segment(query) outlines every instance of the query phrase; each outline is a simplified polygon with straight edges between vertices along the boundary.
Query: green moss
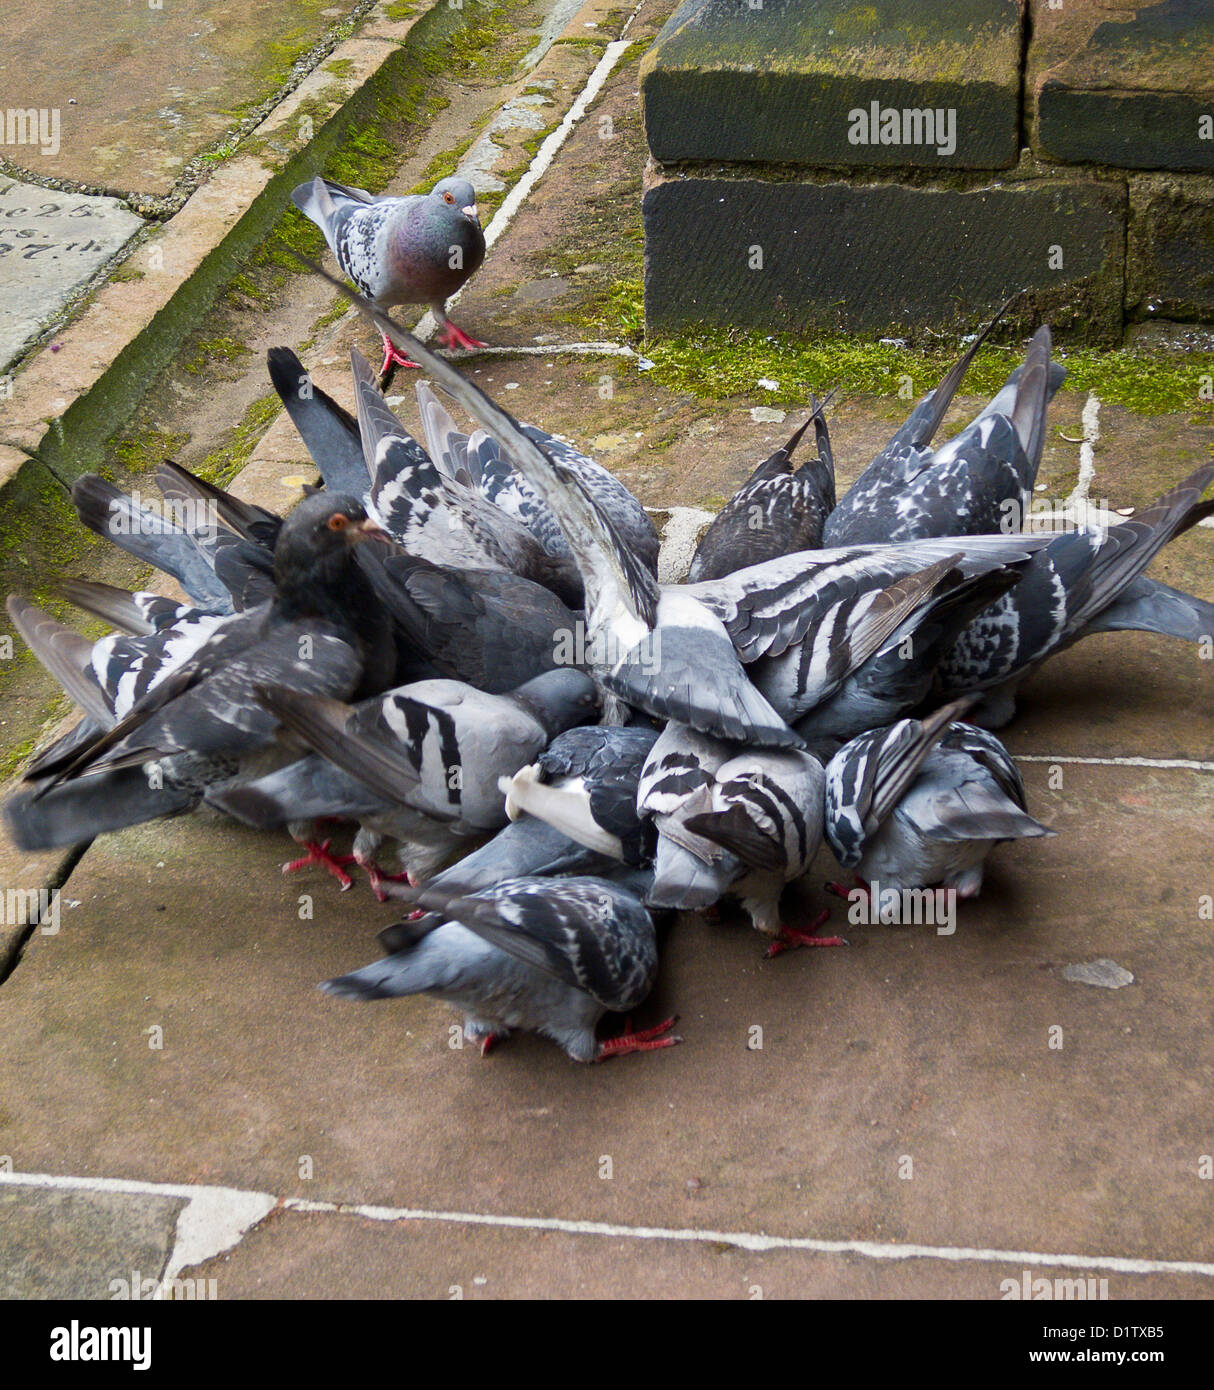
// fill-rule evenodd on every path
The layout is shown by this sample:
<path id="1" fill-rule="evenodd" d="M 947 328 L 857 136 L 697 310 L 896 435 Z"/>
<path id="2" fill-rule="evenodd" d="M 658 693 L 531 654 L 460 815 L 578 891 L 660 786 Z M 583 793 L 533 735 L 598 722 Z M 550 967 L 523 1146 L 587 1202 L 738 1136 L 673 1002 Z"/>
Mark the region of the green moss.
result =
<path id="1" fill-rule="evenodd" d="M 282 409 L 282 402 L 276 393 L 271 393 L 252 403 L 223 444 L 211 452 L 194 471 L 200 476 L 220 486 L 226 486 L 240 471 L 248 461 L 261 438 Z"/>
<path id="2" fill-rule="evenodd" d="M 397 22 L 412 16 L 416 11 L 417 7 L 415 3 L 408 3 L 408 0 L 397 0 L 397 2 L 385 6 L 384 13 L 389 20 Z"/>
<path id="3" fill-rule="evenodd" d="M 324 64 L 324 70 L 330 72 L 339 77 L 346 77 L 350 75 L 354 66 L 353 61 L 349 59 L 332 59 Z"/>
<path id="4" fill-rule="evenodd" d="M 218 337 L 206 339 L 197 344 L 196 352 L 192 359 L 182 364 L 184 370 L 193 375 L 200 375 L 216 360 L 233 362 L 251 354 L 251 350 L 247 345 L 231 338 Z"/>
<path id="5" fill-rule="evenodd" d="M 937 383 L 956 359 L 958 346 L 924 351 L 839 336 L 797 340 L 707 328 L 647 343 L 645 353 L 655 363 L 651 379 L 669 388 L 715 399 L 737 395 L 753 398 L 758 378 L 779 381 L 778 390 L 762 392 L 765 403 L 799 407 L 811 390 L 819 393 L 836 387 L 844 391 L 897 396 L 909 377 L 908 394 L 916 399 Z M 1147 415 L 1189 410 L 1214 419 L 1214 404 L 1197 398 L 1202 376 L 1214 376 L 1214 353 L 1151 354 L 1130 350 L 1060 349 L 1056 354 L 1069 371 L 1064 389 L 1095 392 L 1102 400 Z M 963 391 L 975 395 L 994 394 L 1023 355 L 1020 347 L 983 347 L 966 376 Z M 604 331 L 625 331 L 638 302 L 639 284 L 614 286 L 606 300 L 620 309 L 614 322 L 608 314 L 598 321 Z"/>
<path id="6" fill-rule="evenodd" d="M 125 472 L 132 475 L 148 473 L 167 458 L 172 458 L 188 443 L 189 435 L 171 433 L 149 428 L 136 433 L 131 433 L 113 441 L 113 454 Z"/>

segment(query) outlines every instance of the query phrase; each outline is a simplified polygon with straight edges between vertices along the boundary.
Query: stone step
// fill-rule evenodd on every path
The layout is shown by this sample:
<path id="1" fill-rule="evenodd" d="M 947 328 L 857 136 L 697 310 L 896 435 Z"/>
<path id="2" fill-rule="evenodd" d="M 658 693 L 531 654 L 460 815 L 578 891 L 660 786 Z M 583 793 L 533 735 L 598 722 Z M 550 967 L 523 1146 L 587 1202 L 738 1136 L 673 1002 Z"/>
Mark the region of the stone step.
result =
<path id="1" fill-rule="evenodd" d="M 995 183 L 974 180 L 971 187 L 909 186 L 899 183 L 804 182 L 668 177 L 652 170 L 643 205 L 646 245 L 645 299 L 647 325 L 660 332 L 699 323 L 774 332 L 838 331 L 879 333 L 927 328 L 971 330 L 1016 291 L 1030 291 L 1017 310 L 1026 331 L 1047 318 L 1059 333 L 1113 344 L 1121 339 L 1124 260 L 1125 189 L 1120 180 L 1026 168 L 1029 175 Z"/>
<path id="2" fill-rule="evenodd" d="M 859 6 L 852 0 L 687 0 L 670 19 L 643 64 L 640 81 L 650 150 L 662 162 L 705 160 L 788 162 L 804 165 L 890 165 L 938 168 L 1001 168 L 1017 162 L 1021 32 L 1020 0 L 881 0 Z"/>

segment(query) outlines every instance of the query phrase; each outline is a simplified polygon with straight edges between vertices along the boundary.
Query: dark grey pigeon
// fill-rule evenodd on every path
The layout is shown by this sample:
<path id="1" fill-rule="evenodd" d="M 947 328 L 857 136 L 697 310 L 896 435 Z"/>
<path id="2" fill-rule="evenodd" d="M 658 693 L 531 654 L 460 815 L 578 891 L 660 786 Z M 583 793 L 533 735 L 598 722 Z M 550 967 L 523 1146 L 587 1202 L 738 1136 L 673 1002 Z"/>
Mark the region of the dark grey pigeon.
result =
<path id="1" fill-rule="evenodd" d="M 784 446 L 762 463 L 724 506 L 702 536 L 688 572 L 688 583 L 712 580 L 778 556 L 821 547 L 824 523 L 835 504 L 835 483 L 832 452 L 822 406 L 813 401 L 813 413 Z M 819 457 L 794 468 L 792 456 L 810 423 L 815 425 Z"/>
<path id="2" fill-rule="evenodd" d="M 421 900 L 444 917 L 443 925 L 418 924 L 415 940 L 383 959 L 320 986 L 328 993 L 367 1000 L 426 993 L 465 1013 L 464 1034 L 485 1052 L 517 1028 L 537 1032 L 559 1044 L 574 1061 L 591 1062 L 630 1052 L 656 1050 L 678 1042 L 668 1033 L 675 1020 L 600 1043 L 595 1033 L 604 1012 L 629 1013 L 643 1004 L 656 982 L 658 967 L 656 933 L 649 913 L 636 895 L 605 879 L 588 877 L 559 879 L 520 877 L 466 897 L 432 891 Z M 393 939 L 407 939 L 410 924 L 402 924 Z"/>
<path id="3" fill-rule="evenodd" d="M 985 333 L 978 338 L 936 390 L 926 395 L 894 438 L 853 484 L 826 521 L 822 541 L 829 546 L 916 540 L 924 537 L 973 535 L 1021 530 L 1028 513 L 1044 441 L 1046 407 L 1065 376 L 1065 369 L 1050 361 L 1051 334 L 1045 325 L 1031 339 L 1025 362 L 977 417 L 950 441 L 934 450 L 930 444 Z"/>
<path id="4" fill-rule="evenodd" d="M 1005 725 L 1014 715 L 1016 689 L 1046 658 L 1085 636 L 1101 631 L 1146 630 L 1194 642 L 1214 635 L 1214 605 L 1149 579 L 1142 573 L 1166 543 L 1214 512 L 1214 501 L 1201 501 L 1202 494 L 1214 481 L 1214 464 L 1205 464 L 1137 516 L 1108 528 L 1087 527 L 1057 535 L 1026 564 L 1021 582 L 973 619 L 962 631 L 939 667 L 938 689 L 944 699 L 975 691 L 986 693 L 984 703 L 973 713 L 975 721 L 993 729 Z"/>
<path id="5" fill-rule="evenodd" d="M 503 570 L 452 569 L 385 547 L 360 551 L 360 561 L 382 605 L 417 658 L 432 664 L 435 674 L 466 682 L 489 694 L 506 693 L 542 672 L 577 663 L 576 635 L 583 618 L 543 585 Z"/>
<path id="6" fill-rule="evenodd" d="M 969 702 L 961 701 L 945 707 L 926 720 L 909 719 L 853 739 L 836 754 L 826 769 L 825 835 L 842 868 L 854 870 L 856 881 L 873 892 L 943 886 L 968 899 L 980 891 L 986 857 L 1002 841 L 1055 834 L 1027 814 L 1024 786 L 1013 760 L 993 734 L 954 719 Z M 844 897 L 849 890 L 833 885 Z"/>
<path id="7" fill-rule="evenodd" d="M 439 343 L 446 348 L 484 346 L 464 333 L 446 316 L 445 303 L 479 269 L 486 252 L 485 239 L 478 220 L 474 189 L 467 180 L 454 177 L 441 180 L 429 194 L 376 198 L 360 189 L 346 187 L 318 176 L 291 193 L 294 204 L 320 228 L 342 271 L 373 302 L 383 308 L 404 304 L 427 304 L 440 327 Z M 385 340 L 384 374 L 394 365 L 417 366 Z"/>
<path id="8" fill-rule="evenodd" d="M 29 849 L 88 840 L 95 831 L 87 807 L 97 801 L 95 780 L 133 767 L 147 769 L 143 796 L 131 778 L 119 779 L 126 795 L 110 816 L 130 825 L 164 812 L 163 789 L 192 794 L 194 802 L 216 784 L 251 775 L 282 759 L 277 722 L 256 699 L 256 688 L 269 683 L 308 693 L 347 696 L 382 687 L 396 665 L 392 636 L 352 555 L 356 545 L 380 534 L 351 497 L 319 495 L 304 500 L 284 525 L 275 553 L 276 594 L 272 603 L 219 621 L 200 641 L 192 634 L 184 661 L 175 649 L 176 630 L 106 642 L 134 654 L 131 668 L 120 677 L 109 725 L 90 741 L 39 761 L 29 802 L 42 802 L 41 823 L 48 826 L 54 809 L 53 843 L 37 839 L 23 797 L 10 802 L 5 812 L 16 841 Z M 75 699 L 85 694 L 79 682 L 70 689 Z M 70 663 L 60 663 L 51 671 L 58 676 Z M 85 704 L 91 718 L 103 712 Z"/>

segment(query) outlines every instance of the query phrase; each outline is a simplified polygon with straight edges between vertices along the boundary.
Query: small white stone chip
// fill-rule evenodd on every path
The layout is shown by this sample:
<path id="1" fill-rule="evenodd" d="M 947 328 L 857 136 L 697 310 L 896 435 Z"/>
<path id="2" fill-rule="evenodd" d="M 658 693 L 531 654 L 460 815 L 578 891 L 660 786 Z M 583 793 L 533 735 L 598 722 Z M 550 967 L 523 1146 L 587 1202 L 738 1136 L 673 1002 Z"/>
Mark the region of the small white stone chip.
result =
<path id="1" fill-rule="evenodd" d="M 1134 975 L 1111 959 L 1101 958 L 1090 962 L 1074 964 L 1063 967 L 1062 974 L 1063 978 L 1071 982 L 1085 984 L 1110 989 L 1120 989 L 1134 982 Z"/>

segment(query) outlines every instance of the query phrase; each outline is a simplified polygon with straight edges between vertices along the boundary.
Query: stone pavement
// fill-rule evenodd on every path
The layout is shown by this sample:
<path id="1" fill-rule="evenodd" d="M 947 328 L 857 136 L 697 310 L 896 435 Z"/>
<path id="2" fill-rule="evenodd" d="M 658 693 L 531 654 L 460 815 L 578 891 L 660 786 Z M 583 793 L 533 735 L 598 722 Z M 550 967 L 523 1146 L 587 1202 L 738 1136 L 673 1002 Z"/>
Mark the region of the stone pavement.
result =
<path id="1" fill-rule="evenodd" d="M 1213 663 L 1193 648 L 1138 633 L 1095 638 L 1058 658 L 1033 680 L 1007 742 L 1023 762 L 1030 807 L 1058 836 L 997 851 L 983 897 L 961 907 L 956 931 L 851 925 L 837 903 L 832 918 L 851 946 L 762 960 L 762 942 L 736 919 L 678 918 L 665 938 L 663 976 L 636 1025 L 678 1012 L 681 1047 L 582 1069 L 537 1037 L 517 1037 L 487 1057 L 451 1046 L 453 1015 L 425 999 L 361 1006 L 317 993 L 315 983 L 374 957 L 374 932 L 397 915 L 360 887 L 344 895 L 321 873 L 282 878 L 289 842 L 201 816 L 137 828 L 95 843 L 69 871 L 0 855 L 6 888 L 63 881 L 57 908 L 30 931 L 10 927 L 11 970 L 0 984 L 0 1287 L 7 1296 L 113 1297 L 124 1280 L 181 1297 L 999 1297 L 1008 1278 L 1106 1279 L 1111 1298 L 1206 1298 L 1214 1288 L 1210 1114 L 1214 767 Z M 518 415 L 568 434 L 607 461 L 650 506 L 713 507 L 797 424 L 759 388 L 697 395 L 645 368 L 618 292 L 637 276 L 642 139 L 636 101 L 640 53 L 674 6 L 666 0 L 627 13 L 591 3 L 572 22 L 633 43 L 509 223 L 459 305 L 457 321 L 488 341 L 551 350 L 547 355 L 483 356 L 466 367 Z M 1054 402 L 1041 474 L 1042 502 L 1141 507 L 1212 451 L 1209 413 L 1142 414 L 1066 390 Z M 844 398 L 831 413 L 841 486 L 853 478 L 906 412 L 893 378 L 885 393 Z M 236 488 L 280 506 L 311 470 L 281 417 L 254 447 Z M 319 381 L 349 404 L 345 351 L 374 339 L 347 316 L 322 327 L 303 355 Z M 1212 529 L 1199 526 L 1165 550 L 1151 573 L 1209 598 Z M 179 435 L 194 418 L 179 368 L 151 393 L 150 426 Z M 208 381 L 211 414 L 263 372 L 254 356 Z M 1075 981 L 1073 967 L 1111 960 L 1133 979 L 1116 990 Z M 833 864 L 824 854 L 808 877 L 799 912 L 816 911 Z M 608 337 L 633 355 L 559 354 L 554 346 Z M 177 455 L 191 463 L 211 442 L 200 425 Z M 396 379 L 402 416 L 416 425 L 411 380 Z M 268 341 L 295 321 L 270 308 Z M 980 402 L 958 401 L 946 430 Z"/>

